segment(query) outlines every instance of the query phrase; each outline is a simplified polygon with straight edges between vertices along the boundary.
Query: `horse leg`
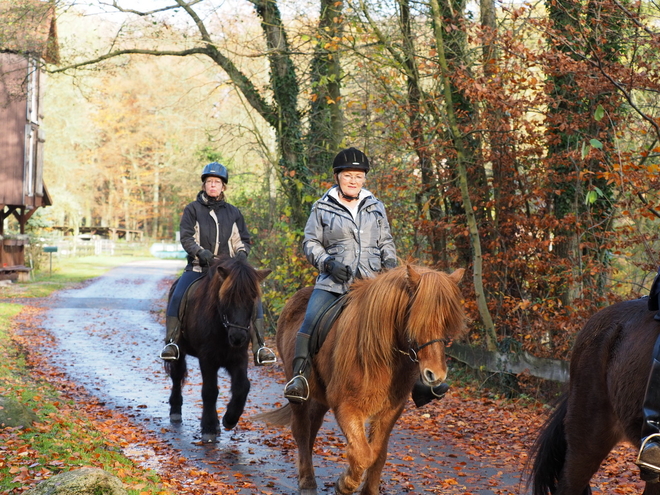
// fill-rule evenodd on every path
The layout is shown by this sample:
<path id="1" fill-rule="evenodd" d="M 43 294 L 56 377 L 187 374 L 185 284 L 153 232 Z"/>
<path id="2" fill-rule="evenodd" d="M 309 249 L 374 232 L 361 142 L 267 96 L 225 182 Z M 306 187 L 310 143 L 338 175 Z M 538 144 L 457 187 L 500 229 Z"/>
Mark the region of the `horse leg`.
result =
<path id="1" fill-rule="evenodd" d="M 200 367 L 203 381 L 202 388 L 202 393 L 203 409 L 201 423 L 202 441 L 206 443 L 213 443 L 217 441 L 218 428 L 219 422 L 216 408 L 216 404 L 218 395 L 217 376 L 217 367 L 208 365 L 200 360 Z"/>
<path id="2" fill-rule="evenodd" d="M 396 422 L 403 411 L 404 406 L 403 404 L 398 409 L 386 410 L 373 419 L 370 425 L 370 430 L 369 439 L 370 445 L 376 457 L 372 465 L 366 469 L 365 481 L 361 491 L 361 495 L 378 495 L 382 470 L 386 461 L 388 450 L 388 444 L 391 432 Z"/>
<path id="3" fill-rule="evenodd" d="M 170 409 L 170 421 L 174 423 L 180 423 L 182 420 L 182 388 L 187 370 L 187 365 L 185 355 L 181 355 L 178 360 L 167 362 L 166 367 L 172 381 L 172 387 L 169 399 Z"/>
<path id="4" fill-rule="evenodd" d="M 556 495 L 590 494 L 589 481 L 599 468 L 602 462 L 618 442 L 620 438 L 613 415 L 607 403 L 592 396 L 585 392 L 580 397 L 591 399 L 587 402 L 572 403 L 569 399 L 569 410 L 565 419 L 565 435 L 567 446 L 565 462 L 558 482 Z"/>
<path id="5" fill-rule="evenodd" d="M 227 370 L 230 376 L 231 382 L 231 398 L 227 406 L 226 411 L 223 417 L 223 427 L 228 430 L 233 429 L 238 422 L 243 412 L 250 388 L 250 382 L 247 375 L 247 360 L 244 365 L 240 365 Z"/>
<path id="6" fill-rule="evenodd" d="M 645 485 L 645 488 L 642 494 L 643 495 L 660 495 L 660 483 L 648 483 L 648 481 Z"/>
<path id="7" fill-rule="evenodd" d="M 348 462 L 348 466 L 345 471 L 339 478 L 335 486 L 335 492 L 340 495 L 346 495 L 354 493 L 360 485 L 365 470 L 373 464 L 376 455 L 369 444 L 366 436 L 365 427 L 365 417 L 360 411 L 356 411 L 346 404 L 342 404 L 335 409 L 335 417 L 347 441 L 346 454 Z"/>
<path id="8" fill-rule="evenodd" d="M 322 406 L 312 399 L 303 403 L 291 405 L 292 411 L 292 416 L 291 431 L 298 448 L 298 487 L 300 495 L 316 495 L 317 491 L 317 486 L 312 458 L 314 439 L 322 421 L 323 415 L 319 413 Z M 323 413 L 327 412 L 327 407 Z"/>

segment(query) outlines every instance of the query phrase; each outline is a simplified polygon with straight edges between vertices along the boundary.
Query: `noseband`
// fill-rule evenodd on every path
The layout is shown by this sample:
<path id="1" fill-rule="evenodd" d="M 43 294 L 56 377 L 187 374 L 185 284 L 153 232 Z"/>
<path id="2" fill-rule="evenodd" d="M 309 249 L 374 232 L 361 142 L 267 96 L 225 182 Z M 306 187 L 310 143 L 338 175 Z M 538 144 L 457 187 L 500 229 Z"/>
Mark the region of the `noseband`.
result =
<path id="1" fill-rule="evenodd" d="M 417 346 L 410 345 L 408 352 L 400 349 L 395 349 L 400 353 L 406 355 L 410 358 L 412 362 L 419 362 L 418 356 L 418 352 L 424 348 L 431 345 L 435 343 L 442 343 L 446 347 L 451 344 L 451 340 L 442 338 L 443 339 L 435 339 L 427 342 L 421 345 Z"/>
<path id="2" fill-rule="evenodd" d="M 224 326 L 228 329 L 231 327 L 241 329 L 247 331 L 248 333 L 250 329 L 250 325 L 246 326 L 237 325 L 237 324 L 229 322 L 228 318 L 227 318 L 226 314 L 222 314 L 222 322 Z"/>

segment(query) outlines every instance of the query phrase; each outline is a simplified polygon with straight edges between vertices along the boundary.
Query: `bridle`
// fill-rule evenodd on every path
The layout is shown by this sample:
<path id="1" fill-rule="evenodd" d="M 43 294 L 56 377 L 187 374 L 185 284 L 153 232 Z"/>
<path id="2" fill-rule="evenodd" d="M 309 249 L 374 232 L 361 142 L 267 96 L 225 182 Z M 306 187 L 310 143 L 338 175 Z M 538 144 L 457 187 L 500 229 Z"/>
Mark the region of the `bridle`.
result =
<path id="1" fill-rule="evenodd" d="M 227 317 L 223 312 L 222 317 L 222 324 L 228 329 L 231 327 L 236 328 L 247 331 L 248 333 L 250 330 L 250 325 L 244 326 L 229 322 L 228 318 Z"/>
<path id="2" fill-rule="evenodd" d="M 395 350 L 402 354 L 407 355 L 411 361 L 416 363 L 419 362 L 418 355 L 419 351 L 426 347 L 431 345 L 435 343 L 442 343 L 446 347 L 451 345 L 451 339 L 442 338 L 438 339 L 431 340 L 421 345 L 417 346 L 413 346 L 411 342 L 409 341 L 410 346 L 407 351 L 401 349 L 395 348 Z"/>

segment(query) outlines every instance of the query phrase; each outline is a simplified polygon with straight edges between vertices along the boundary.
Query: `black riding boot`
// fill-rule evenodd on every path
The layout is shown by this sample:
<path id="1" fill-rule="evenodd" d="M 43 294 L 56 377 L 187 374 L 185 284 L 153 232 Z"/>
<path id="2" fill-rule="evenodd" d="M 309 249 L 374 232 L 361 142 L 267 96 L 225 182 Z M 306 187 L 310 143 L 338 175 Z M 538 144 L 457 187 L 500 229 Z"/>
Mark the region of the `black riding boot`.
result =
<path id="1" fill-rule="evenodd" d="M 166 344 L 160 353 L 160 358 L 164 360 L 177 360 L 179 357 L 179 348 L 176 342 L 178 341 L 180 333 L 180 322 L 178 317 L 174 316 L 166 316 Z"/>
<path id="2" fill-rule="evenodd" d="M 657 310 L 659 311 L 655 314 L 654 318 L 656 321 L 660 321 L 660 310 Z M 657 295 L 658 305 L 659 309 L 660 307 L 660 291 Z"/>
<path id="3" fill-rule="evenodd" d="M 636 463 L 640 468 L 640 475 L 643 480 L 649 482 L 658 482 L 660 473 L 660 336 L 655 343 L 653 354 L 653 359 L 647 385 L 646 392 L 643 404 L 643 419 L 641 435 L 642 442 Z"/>
<path id="4" fill-rule="evenodd" d="M 263 318 L 254 319 L 254 328 L 251 334 L 253 358 L 255 366 L 261 366 L 268 364 L 275 363 L 277 359 L 273 351 L 265 346 L 264 337 L 264 322 Z"/>
<path id="5" fill-rule="evenodd" d="M 284 395 L 291 403 L 301 403 L 305 401 L 309 398 L 309 392 L 308 375 L 309 377 L 308 364 L 310 335 L 298 331 L 296 338 L 294 359 L 293 360 L 293 378 L 285 385 Z"/>
<path id="6" fill-rule="evenodd" d="M 448 390 L 450 386 L 444 382 L 437 386 L 433 387 L 424 384 L 420 378 L 415 383 L 411 394 L 413 401 L 418 408 L 423 406 L 435 399 L 442 399 Z"/>

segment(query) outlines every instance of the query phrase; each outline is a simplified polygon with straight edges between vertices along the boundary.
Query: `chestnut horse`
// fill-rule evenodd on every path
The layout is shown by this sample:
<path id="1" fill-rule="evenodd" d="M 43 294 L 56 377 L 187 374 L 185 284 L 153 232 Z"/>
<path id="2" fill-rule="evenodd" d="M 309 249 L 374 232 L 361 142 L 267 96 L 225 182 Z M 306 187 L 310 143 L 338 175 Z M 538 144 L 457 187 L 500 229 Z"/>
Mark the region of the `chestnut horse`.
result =
<path id="1" fill-rule="evenodd" d="M 385 272 L 372 279 L 358 280 L 352 285 L 343 311 L 333 324 L 325 341 L 313 359 L 310 379 L 310 399 L 301 404 L 288 404 L 278 409 L 260 414 L 256 418 L 274 425 L 291 425 L 291 430 L 298 447 L 298 486 L 301 494 L 315 494 L 317 486 L 312 459 L 313 445 L 326 413 L 331 408 L 347 442 L 346 451 L 348 466 L 336 483 L 336 494 L 353 494 L 363 482 L 362 495 L 374 495 L 378 493 L 382 468 L 386 461 L 388 440 L 394 425 L 401 414 L 415 382 L 419 376 L 428 386 L 437 386 L 445 380 L 447 373 L 445 347 L 451 340 L 464 334 L 466 327 L 462 293 L 457 285 L 465 270 L 460 268 L 450 275 L 424 267 L 407 265 Z M 287 303 L 278 319 L 277 345 L 288 379 L 292 378 L 292 365 L 296 336 L 303 320 L 312 288 L 299 290 Z"/>
<path id="2" fill-rule="evenodd" d="M 235 258 L 224 257 L 217 260 L 209 267 L 207 274 L 192 284 L 179 311 L 181 322 L 181 337 L 178 342 L 180 354 L 179 360 L 166 362 L 165 367 L 172 380 L 170 399 L 170 422 L 181 423 L 182 395 L 181 391 L 187 371 L 186 354 L 198 358 L 203 381 L 202 389 L 203 409 L 201 421 L 202 442 L 216 442 L 219 424 L 216 403 L 218 395 L 217 374 L 220 366 L 227 371 L 231 380 L 231 397 L 222 421 L 225 429 L 233 429 L 243 412 L 250 387 L 250 383 L 247 375 L 248 359 L 249 332 L 256 301 L 261 296 L 260 283 L 272 270 L 256 270 L 245 261 Z"/>
<path id="3" fill-rule="evenodd" d="M 571 356 L 569 388 L 544 426 L 532 450 L 530 477 L 528 484 L 532 486 L 534 495 L 590 495 L 589 481 L 607 455 L 619 442 L 626 441 L 639 449 L 642 424 L 642 406 L 651 365 L 653 348 L 660 329 L 660 323 L 653 319 L 655 312 L 648 310 L 647 298 L 613 304 L 591 317 L 577 336 Z M 646 483 L 644 495 L 660 495 L 660 483 Z"/>

